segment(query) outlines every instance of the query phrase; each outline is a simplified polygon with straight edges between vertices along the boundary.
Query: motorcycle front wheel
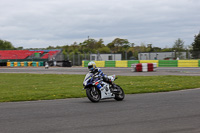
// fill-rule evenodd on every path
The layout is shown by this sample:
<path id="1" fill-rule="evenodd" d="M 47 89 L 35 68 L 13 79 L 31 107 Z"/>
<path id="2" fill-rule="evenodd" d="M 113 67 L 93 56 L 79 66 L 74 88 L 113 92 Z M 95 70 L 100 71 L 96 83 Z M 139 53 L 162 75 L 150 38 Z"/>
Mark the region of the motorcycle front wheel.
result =
<path id="1" fill-rule="evenodd" d="M 99 90 L 97 88 L 93 87 L 86 89 L 86 94 L 88 98 L 91 102 L 99 102 L 101 98 L 101 94 Z"/>
<path id="2" fill-rule="evenodd" d="M 119 91 L 116 95 L 115 93 L 115 100 L 120 101 L 122 101 L 124 99 L 125 95 L 123 90 L 120 86 L 116 85 L 116 89 Z"/>

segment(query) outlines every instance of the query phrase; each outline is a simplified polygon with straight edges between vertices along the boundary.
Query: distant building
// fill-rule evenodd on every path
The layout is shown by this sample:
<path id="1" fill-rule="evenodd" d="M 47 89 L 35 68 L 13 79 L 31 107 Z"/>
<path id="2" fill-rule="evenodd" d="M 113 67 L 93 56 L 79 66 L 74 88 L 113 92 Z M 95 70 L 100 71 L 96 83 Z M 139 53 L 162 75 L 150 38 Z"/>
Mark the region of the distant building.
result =
<path id="1" fill-rule="evenodd" d="M 186 59 L 186 52 L 178 52 L 180 53 L 176 52 L 145 52 L 143 53 L 138 53 L 138 60 L 171 60 L 179 58 L 180 59 Z"/>
<path id="2" fill-rule="evenodd" d="M 120 54 L 90 54 L 90 60 L 99 61 L 115 60 L 121 60 L 122 59 L 122 55 Z"/>

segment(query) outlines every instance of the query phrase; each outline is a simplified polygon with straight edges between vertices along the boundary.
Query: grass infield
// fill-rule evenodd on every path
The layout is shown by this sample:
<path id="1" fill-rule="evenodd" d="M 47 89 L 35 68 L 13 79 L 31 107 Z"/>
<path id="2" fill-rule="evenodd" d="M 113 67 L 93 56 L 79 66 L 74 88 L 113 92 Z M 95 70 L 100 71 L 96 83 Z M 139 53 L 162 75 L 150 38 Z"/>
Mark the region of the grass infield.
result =
<path id="1" fill-rule="evenodd" d="M 82 90 L 83 87 L 82 84 L 84 77 L 84 75 L 69 75 L 47 74 L 18 74 L 0 73 L 0 102 L 24 101 L 39 100 L 56 99 L 73 98 L 84 97 L 86 96 L 85 91 Z M 121 86 L 124 90 L 126 94 L 145 93 L 170 91 L 179 90 L 196 88 L 200 88 L 200 76 L 119 76 L 115 83 Z"/>

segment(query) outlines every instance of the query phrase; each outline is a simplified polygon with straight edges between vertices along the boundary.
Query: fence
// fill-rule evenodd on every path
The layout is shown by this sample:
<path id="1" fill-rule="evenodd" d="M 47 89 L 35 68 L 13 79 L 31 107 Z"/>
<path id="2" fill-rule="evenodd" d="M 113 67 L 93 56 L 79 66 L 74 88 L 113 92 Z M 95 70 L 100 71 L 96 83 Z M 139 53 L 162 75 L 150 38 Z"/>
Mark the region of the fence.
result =
<path id="1" fill-rule="evenodd" d="M 109 67 L 109 66 L 113 66 L 115 64 L 111 63 L 114 62 L 116 60 L 124 60 L 131 57 L 129 57 L 129 56 L 124 53 L 116 53 L 104 54 L 96 53 L 98 54 L 86 53 L 82 54 L 76 53 L 68 53 L 64 54 L 60 53 L 61 54 L 58 54 L 55 58 L 56 61 L 69 60 L 70 60 L 73 66 L 80 66 L 82 65 L 82 61 L 89 61 L 93 60 L 102 61 L 109 60 L 109 62 L 106 62 L 105 65 Z M 101 62 L 100 65 L 102 65 Z"/>
<path id="2" fill-rule="evenodd" d="M 62 54 L 57 55 L 55 58 L 56 61 L 61 61 L 66 60 L 71 61 L 71 65 L 74 66 L 81 66 L 82 65 L 82 61 L 85 60 L 90 60 L 90 54 L 78 54 L 72 53 L 68 54 L 68 52 L 66 55 Z"/>
<path id="3" fill-rule="evenodd" d="M 72 66 L 79 66 L 83 65 L 82 62 L 83 61 L 92 61 L 90 60 L 97 61 L 105 61 L 105 64 L 100 63 L 101 66 L 110 67 L 131 67 L 131 64 L 135 64 L 133 63 L 136 62 L 137 59 L 132 56 L 134 55 L 129 53 L 123 52 L 125 53 L 118 53 L 112 54 L 114 53 L 107 54 L 103 54 L 99 53 L 95 54 L 90 53 L 78 54 L 72 53 L 68 54 L 68 53 L 65 55 L 61 54 L 56 57 L 56 60 L 69 60 L 72 62 Z M 158 67 L 173 67 L 192 66 L 189 64 L 196 62 L 198 61 L 191 61 L 192 57 L 191 53 L 187 52 L 185 58 L 180 58 L 180 60 L 164 60 L 165 56 L 167 59 L 177 59 L 172 57 L 171 57 L 167 58 L 167 57 L 166 52 L 161 52 L 156 56 L 158 57 L 157 60 L 151 59 L 153 60 L 148 60 L 144 59 L 139 60 L 139 62 L 144 63 L 157 63 L 158 65 Z M 191 65 L 196 67 L 198 65 Z M 161 56 L 161 53 L 165 55 Z M 183 59 L 183 63 L 181 63 L 182 61 Z M 117 61 L 120 60 L 119 62 Z M 190 61 L 185 61 L 188 60 Z M 178 64 L 179 61 L 179 66 Z M 155 53 L 154 51 L 153 53 Z"/>
<path id="4" fill-rule="evenodd" d="M 92 54 L 91 52 L 89 53 L 79 54 L 81 53 L 69 53 L 63 54 L 63 52 L 59 52 L 59 53 L 50 59 L 37 59 L 39 58 L 22 59 L 4 60 L 0 59 L 0 66 L 5 66 L 5 62 L 9 62 L 8 61 L 12 62 L 37 61 L 35 62 L 44 61 L 42 62 L 51 61 L 71 61 L 71 65 L 74 66 L 86 66 L 84 65 L 88 63 L 82 64 L 84 62 L 88 62 L 92 60 L 97 61 L 102 61 L 97 64 L 104 67 L 131 67 L 131 64 L 137 63 L 157 63 L 157 66 L 160 67 L 199 67 L 199 60 L 189 60 L 190 58 L 187 60 L 161 60 L 163 59 L 157 60 L 135 60 L 135 57 L 133 60 L 133 53 L 128 52 L 120 53 L 100 54 L 102 53 Z M 94 55 L 96 55 L 95 56 L 91 56 Z M 93 57 L 94 57 L 96 58 L 94 59 Z"/>

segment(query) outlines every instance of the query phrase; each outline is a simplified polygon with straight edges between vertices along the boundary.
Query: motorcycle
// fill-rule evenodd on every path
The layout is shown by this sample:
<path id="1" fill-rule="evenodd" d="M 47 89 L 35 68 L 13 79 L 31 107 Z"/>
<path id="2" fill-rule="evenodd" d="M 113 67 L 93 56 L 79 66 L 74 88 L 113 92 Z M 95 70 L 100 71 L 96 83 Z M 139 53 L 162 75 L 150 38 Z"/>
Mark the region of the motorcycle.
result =
<path id="1" fill-rule="evenodd" d="M 87 73 L 83 82 L 84 89 L 86 90 L 86 94 L 88 98 L 91 102 L 98 102 L 102 99 L 108 99 L 113 98 L 118 101 L 122 101 L 124 99 L 125 95 L 123 90 L 120 86 L 113 83 L 113 85 L 111 85 L 108 83 L 103 81 L 101 76 L 99 76 L 89 72 L 90 73 Z M 117 79 L 116 75 L 110 75 L 112 76 L 108 76 L 108 79 L 112 81 L 112 82 L 116 80 Z"/>

